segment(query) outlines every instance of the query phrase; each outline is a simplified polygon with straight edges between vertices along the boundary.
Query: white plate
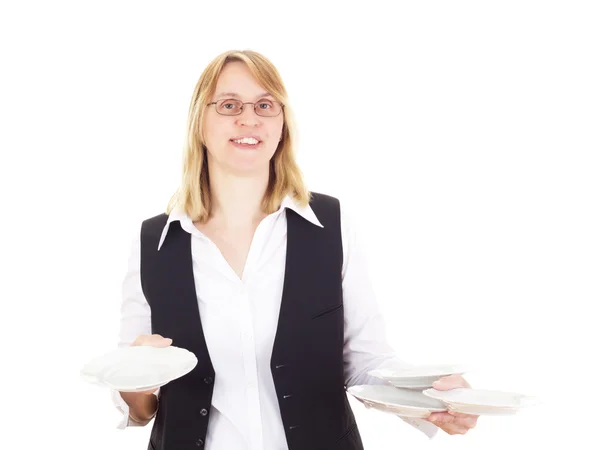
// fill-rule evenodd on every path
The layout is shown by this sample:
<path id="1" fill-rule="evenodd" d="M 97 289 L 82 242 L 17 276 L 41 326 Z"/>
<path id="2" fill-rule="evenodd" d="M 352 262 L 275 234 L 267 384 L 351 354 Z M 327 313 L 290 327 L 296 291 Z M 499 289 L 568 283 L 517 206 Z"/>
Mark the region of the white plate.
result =
<path id="1" fill-rule="evenodd" d="M 446 406 L 441 402 L 423 395 L 421 392 L 401 389 L 392 386 L 380 385 L 363 385 L 349 387 L 347 391 L 366 405 L 382 411 L 387 412 L 406 417 L 421 418 L 429 416 L 431 412 L 442 412 L 447 410 Z"/>
<path id="2" fill-rule="evenodd" d="M 394 382 L 389 382 L 390 384 L 391 385 L 397 388 L 412 390 L 415 390 L 420 392 L 428 388 L 431 388 L 431 384 L 422 384 L 412 385 L 404 384 L 400 382 L 396 384 L 392 383 Z"/>
<path id="3" fill-rule="evenodd" d="M 537 398 L 517 393 L 489 390 L 485 390 L 466 388 L 457 388 L 451 390 L 443 391 L 432 389 L 423 390 L 424 395 L 441 401 L 448 405 L 452 405 L 454 408 L 462 406 L 464 407 L 473 406 L 485 407 L 490 409 L 497 408 L 514 408 L 516 409 L 537 404 Z"/>
<path id="4" fill-rule="evenodd" d="M 416 389 L 426 389 L 432 387 L 433 382 L 439 379 L 439 377 L 433 377 L 429 378 L 416 378 L 400 379 L 386 380 L 391 385 L 399 388 Z"/>
<path id="5" fill-rule="evenodd" d="M 148 346 L 134 346 L 117 349 L 93 359 L 82 368 L 81 375 L 86 381 L 104 386 L 124 392 L 134 392 L 155 389 L 190 372 L 197 365 L 197 359 L 194 354 L 185 349 L 173 346 L 159 348 Z"/>
<path id="6" fill-rule="evenodd" d="M 478 406 L 470 406 L 454 404 L 449 404 L 447 409 L 461 413 L 475 415 L 500 415 L 498 416 L 512 415 L 516 414 L 519 410 L 519 408 L 488 407 Z"/>
<path id="7" fill-rule="evenodd" d="M 431 383 L 432 383 L 440 378 L 436 376 L 432 377 L 422 377 L 400 378 L 396 378 L 388 379 L 387 381 L 399 383 L 411 384 L 416 385 L 416 384 Z"/>
<path id="8" fill-rule="evenodd" d="M 427 383 L 435 381 L 441 377 L 456 374 L 463 374 L 467 371 L 467 367 L 464 365 L 450 364 L 442 364 L 440 365 L 425 365 L 415 366 L 398 369 L 391 369 L 387 368 L 381 369 L 375 369 L 368 372 L 369 375 L 388 381 L 394 381 L 415 379 L 419 379 Z"/>

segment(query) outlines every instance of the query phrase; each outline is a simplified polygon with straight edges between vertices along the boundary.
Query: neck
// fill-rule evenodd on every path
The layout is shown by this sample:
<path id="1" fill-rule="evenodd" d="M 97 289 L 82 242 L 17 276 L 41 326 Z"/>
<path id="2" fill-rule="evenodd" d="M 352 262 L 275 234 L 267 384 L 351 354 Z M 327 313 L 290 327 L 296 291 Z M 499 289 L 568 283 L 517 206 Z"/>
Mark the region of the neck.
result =
<path id="1" fill-rule="evenodd" d="M 210 170 L 211 208 L 211 221 L 228 230 L 232 230 L 254 226 L 267 215 L 262 209 L 262 202 L 269 182 L 269 167 L 267 166 L 265 171 L 247 176 L 241 176 L 216 169 Z"/>

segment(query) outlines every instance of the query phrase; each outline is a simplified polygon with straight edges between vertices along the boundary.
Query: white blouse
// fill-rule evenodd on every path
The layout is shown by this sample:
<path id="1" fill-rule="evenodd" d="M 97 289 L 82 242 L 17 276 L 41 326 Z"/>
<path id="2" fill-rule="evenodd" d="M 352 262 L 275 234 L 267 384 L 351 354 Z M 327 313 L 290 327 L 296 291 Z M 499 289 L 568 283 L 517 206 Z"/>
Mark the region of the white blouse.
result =
<path id="1" fill-rule="evenodd" d="M 279 210 L 265 217 L 256 229 L 241 279 L 236 275 L 214 243 L 196 228 L 189 217 L 181 211 L 171 212 L 159 243 L 159 252 L 171 221 L 180 221 L 182 228 L 192 236 L 191 241 L 194 279 L 207 347 L 216 373 L 206 443 L 206 450 L 248 449 L 253 450 L 279 450 L 288 449 L 270 366 L 270 361 L 278 319 L 283 286 L 286 251 L 287 223 L 285 209 L 289 207 L 314 226 L 323 227 L 310 207 L 301 207 L 290 197 L 286 197 Z M 343 352 L 346 386 L 365 384 L 383 384 L 381 380 L 367 375 L 368 370 L 383 367 L 405 367 L 411 365 L 399 359 L 386 341 L 384 320 L 379 311 L 368 273 L 365 259 L 350 220 L 342 204 L 341 215 L 341 228 L 343 247 L 343 289 L 345 340 Z M 129 346 L 139 334 L 151 334 L 151 311 L 142 291 L 140 279 L 140 238 L 137 232 L 132 245 L 128 270 L 123 283 L 120 329 L 118 347 Z M 130 419 L 128 406 L 116 391 L 111 391 L 113 402 L 123 416 L 118 428 L 144 425 Z M 424 420 L 402 418 L 432 438 L 438 427 Z"/>

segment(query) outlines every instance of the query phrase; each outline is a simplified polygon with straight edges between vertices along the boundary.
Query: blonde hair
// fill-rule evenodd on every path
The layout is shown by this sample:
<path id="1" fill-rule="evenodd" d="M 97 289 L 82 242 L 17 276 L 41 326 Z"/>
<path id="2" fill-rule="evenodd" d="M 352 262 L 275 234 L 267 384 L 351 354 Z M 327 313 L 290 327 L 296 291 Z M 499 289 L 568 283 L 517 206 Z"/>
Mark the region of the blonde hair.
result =
<path id="1" fill-rule="evenodd" d="M 251 50 L 233 50 L 222 53 L 210 62 L 201 75 L 194 90 L 188 112 L 187 129 L 183 159 L 183 170 L 181 184 L 170 200 L 167 209 L 167 215 L 176 207 L 181 208 L 194 221 L 206 222 L 211 214 L 211 200 L 207 157 L 203 126 L 203 120 L 207 104 L 214 94 L 219 76 L 225 65 L 230 62 L 239 61 L 245 63 L 260 85 L 283 105 L 284 122 L 281 140 L 270 162 L 270 172 L 268 185 L 262 203 L 262 208 L 265 213 L 269 214 L 277 210 L 286 195 L 291 195 L 301 206 L 306 206 L 310 200 L 310 193 L 305 186 L 302 174 L 295 157 L 297 133 L 293 112 L 289 104 L 287 92 L 279 73 L 273 64 L 263 55 Z"/>

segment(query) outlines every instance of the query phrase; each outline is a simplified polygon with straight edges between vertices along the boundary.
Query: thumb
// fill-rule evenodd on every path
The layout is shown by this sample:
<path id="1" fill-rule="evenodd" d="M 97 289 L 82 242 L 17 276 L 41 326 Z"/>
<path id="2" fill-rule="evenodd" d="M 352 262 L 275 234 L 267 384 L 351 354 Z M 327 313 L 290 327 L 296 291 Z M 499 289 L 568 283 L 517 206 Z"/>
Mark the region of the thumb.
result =
<path id="1" fill-rule="evenodd" d="M 432 387 L 438 390 L 442 390 L 443 391 L 452 389 L 469 387 L 468 383 L 464 379 L 461 375 L 452 375 L 446 376 L 441 378 L 433 383 Z"/>
<path id="2" fill-rule="evenodd" d="M 151 335 L 142 335 L 138 336 L 132 344 L 132 346 L 142 346 L 163 347 L 169 347 L 172 343 L 172 338 L 165 338 L 158 334 L 153 334 Z"/>
<path id="3" fill-rule="evenodd" d="M 167 347 L 171 345 L 172 343 L 172 339 L 170 338 L 163 337 L 159 335 L 153 335 L 152 334 L 150 343 L 147 345 L 151 345 L 155 347 Z"/>

